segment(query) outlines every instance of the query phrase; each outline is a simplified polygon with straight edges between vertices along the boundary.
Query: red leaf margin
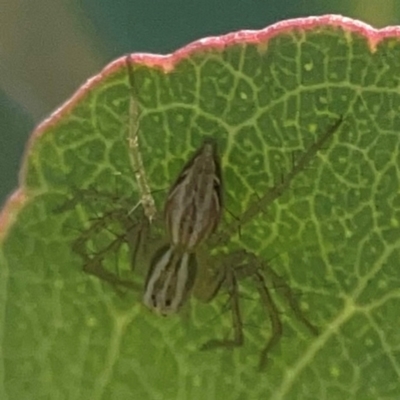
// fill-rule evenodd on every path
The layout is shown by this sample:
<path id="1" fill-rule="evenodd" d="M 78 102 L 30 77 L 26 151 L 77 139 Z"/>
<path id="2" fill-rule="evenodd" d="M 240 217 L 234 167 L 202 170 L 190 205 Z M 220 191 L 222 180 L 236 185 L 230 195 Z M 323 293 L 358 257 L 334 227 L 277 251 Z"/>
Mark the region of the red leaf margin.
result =
<path id="1" fill-rule="evenodd" d="M 376 29 L 364 22 L 339 15 L 324 15 L 320 16 L 291 19 L 279 22 L 260 30 L 243 30 L 220 36 L 203 38 L 189 44 L 173 53 L 166 55 L 161 55 L 146 53 L 136 53 L 131 56 L 134 62 L 153 68 L 160 68 L 166 73 L 171 72 L 176 64 L 195 53 L 205 52 L 209 50 L 221 50 L 232 45 L 243 43 L 260 44 L 266 45 L 270 39 L 280 34 L 296 30 L 309 30 L 322 26 L 337 27 L 352 33 L 357 33 L 366 38 L 373 53 L 378 43 L 384 39 L 391 37 L 400 37 L 400 26 L 391 26 L 381 29 Z M 78 89 L 74 95 L 35 128 L 28 142 L 23 159 L 25 160 L 33 143 L 40 136 L 50 127 L 56 124 L 60 118 L 72 111 L 75 105 L 91 90 L 106 77 L 125 67 L 126 54 L 106 66 L 100 73 L 91 78 Z M 3 209 L 0 213 L 0 241 L 4 238 L 8 226 L 12 224 L 19 210 L 23 205 L 27 197 L 23 187 L 25 162 L 24 160 L 19 179 L 19 187 L 7 200 Z"/>

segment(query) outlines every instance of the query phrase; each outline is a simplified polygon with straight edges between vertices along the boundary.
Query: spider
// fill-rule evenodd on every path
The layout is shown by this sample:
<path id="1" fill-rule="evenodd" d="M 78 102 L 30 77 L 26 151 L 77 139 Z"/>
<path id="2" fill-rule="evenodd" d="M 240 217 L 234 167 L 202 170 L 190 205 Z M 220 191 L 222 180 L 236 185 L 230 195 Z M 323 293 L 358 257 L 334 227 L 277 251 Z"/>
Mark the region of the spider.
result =
<path id="1" fill-rule="evenodd" d="M 83 258 L 85 271 L 116 286 L 144 292 L 143 301 L 147 306 L 163 315 L 176 313 L 187 302 L 193 290 L 196 297 L 210 302 L 222 290 L 228 290 L 232 315 L 233 339 L 227 340 L 213 339 L 203 345 L 203 349 L 240 346 L 244 343 L 243 324 L 240 308 L 239 281 L 244 277 L 251 278 L 269 317 L 271 328 L 271 335 L 261 353 L 259 367 L 266 367 L 269 353 L 279 342 L 284 332 L 278 309 L 265 281 L 280 285 L 295 315 L 315 336 L 319 331 L 303 314 L 289 286 L 273 270 L 270 264 L 254 253 L 241 249 L 211 257 L 211 250 L 227 247 L 235 234 L 290 188 L 294 178 L 306 168 L 315 156 L 339 128 L 344 119 L 340 116 L 302 155 L 280 182 L 251 203 L 249 207 L 236 219 L 219 227 L 223 207 L 222 200 L 222 174 L 219 165 L 219 158 L 213 141 L 206 140 L 188 161 L 169 190 L 163 217 L 158 217 L 154 201 L 140 155 L 138 140 L 138 125 L 132 127 L 137 119 L 130 117 L 129 143 L 132 153 L 131 163 L 134 168 L 140 194 L 140 199 L 135 207 L 126 198 L 115 201 L 112 209 L 105 212 L 91 223 L 73 243 L 73 250 Z M 105 266 L 106 255 L 119 251 L 126 244 L 132 269 L 139 265 L 150 265 L 143 289 L 140 283 L 122 278 Z M 101 243 L 96 251 L 90 253 L 89 245 L 97 233 L 108 231 L 108 244 Z M 137 115 L 137 110 L 133 104 L 135 100 L 133 95 L 130 104 L 130 115 Z M 214 165 L 206 174 L 204 165 Z M 133 74 L 129 72 L 131 87 Z M 127 58 L 128 72 L 131 67 Z M 203 167 L 198 168 L 198 160 Z M 209 293 L 204 293 L 204 286 Z"/>

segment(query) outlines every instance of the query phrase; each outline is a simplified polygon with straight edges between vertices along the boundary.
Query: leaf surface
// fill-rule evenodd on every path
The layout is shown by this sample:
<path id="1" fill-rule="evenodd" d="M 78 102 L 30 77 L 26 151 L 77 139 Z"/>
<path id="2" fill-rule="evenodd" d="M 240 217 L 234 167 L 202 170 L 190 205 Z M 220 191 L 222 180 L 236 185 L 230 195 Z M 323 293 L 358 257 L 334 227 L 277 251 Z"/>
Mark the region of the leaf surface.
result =
<path id="1" fill-rule="evenodd" d="M 310 320 L 320 328 L 321 334 L 314 338 L 292 314 L 278 288 L 270 288 L 280 307 L 285 336 L 271 354 L 267 370 L 257 373 L 258 358 L 270 332 L 269 321 L 252 281 L 244 278 L 241 288 L 245 322 L 245 344 L 240 349 L 198 350 L 208 339 L 231 335 L 230 313 L 226 312 L 226 290 L 208 305 L 195 300 L 176 317 L 162 318 L 145 310 L 138 294 L 119 295 L 111 286 L 83 272 L 81 259 L 72 251 L 71 242 L 94 217 L 89 211 L 96 202 L 88 199 L 72 210 L 62 213 L 53 211 L 79 188 L 95 187 L 131 200 L 132 208 L 140 199 L 127 144 L 130 90 L 125 58 L 118 59 L 85 85 L 33 133 L 21 173 L 20 187 L 5 206 L 0 221 L 1 246 L 0 259 L 1 333 L 0 398 L 5 399 L 275 399 L 392 399 L 400 396 L 400 336 L 398 311 L 400 306 L 400 170 L 400 45 L 398 28 L 377 31 L 361 23 L 332 15 L 283 22 L 260 31 L 245 31 L 196 42 L 168 56 L 133 55 L 135 82 L 140 110 L 140 153 L 160 211 L 168 188 L 186 160 L 208 135 L 217 140 L 222 158 L 226 211 L 220 230 L 226 231 L 229 221 L 243 213 L 293 168 L 293 164 L 341 115 L 345 121 L 304 170 L 298 173 L 287 191 L 239 230 L 231 233 L 228 248 L 240 246 L 267 260 L 292 288 Z M 111 266 L 114 260 L 127 263 L 127 253 L 107 254 Z M 143 265 L 135 274 L 142 283 L 147 266 Z M 100 207 L 113 207 L 112 200 Z"/>

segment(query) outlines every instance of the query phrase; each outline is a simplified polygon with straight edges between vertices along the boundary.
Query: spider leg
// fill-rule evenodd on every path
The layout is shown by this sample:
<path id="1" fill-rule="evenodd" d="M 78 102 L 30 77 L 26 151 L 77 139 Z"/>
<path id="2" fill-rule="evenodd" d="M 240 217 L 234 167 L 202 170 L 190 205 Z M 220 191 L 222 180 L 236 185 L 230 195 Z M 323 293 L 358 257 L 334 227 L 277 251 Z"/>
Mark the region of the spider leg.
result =
<path id="1" fill-rule="evenodd" d="M 299 303 L 290 287 L 283 278 L 278 275 L 267 263 L 263 263 L 263 272 L 265 273 L 275 286 L 281 288 L 278 290 L 282 290 L 283 294 L 296 317 L 312 334 L 316 336 L 319 335 L 319 331 L 317 327 L 310 322 L 301 309 Z"/>
<path id="2" fill-rule="evenodd" d="M 229 289 L 230 304 L 232 313 L 232 325 L 234 334 L 232 339 L 213 339 L 207 342 L 202 346 L 201 350 L 208 350 L 220 347 L 230 348 L 242 346 L 244 341 L 243 329 L 243 325 L 239 301 L 239 289 L 238 284 L 235 273 L 234 268 L 228 266 L 225 270 L 225 277 L 224 282 L 228 285 Z"/>
<path id="3" fill-rule="evenodd" d="M 129 289 L 140 290 L 140 287 L 132 281 L 124 280 L 120 279 L 117 274 L 114 274 L 108 271 L 103 265 L 103 261 L 106 255 L 110 253 L 114 253 L 118 252 L 122 245 L 126 240 L 126 233 L 117 235 L 115 239 L 108 245 L 100 251 L 93 255 L 88 255 L 86 247 L 86 239 L 78 238 L 73 244 L 73 249 L 84 261 L 83 268 L 84 272 L 92 275 L 117 287 L 122 286 Z"/>
<path id="4" fill-rule="evenodd" d="M 279 342 L 281 338 L 283 333 L 283 329 L 281 320 L 279 315 L 279 311 L 269 291 L 265 282 L 264 278 L 260 272 L 254 269 L 253 278 L 263 304 L 269 316 L 272 331 L 271 336 L 268 341 L 266 345 L 263 349 L 261 353 L 259 364 L 259 368 L 260 370 L 265 368 L 267 364 L 268 358 L 268 354 Z"/>

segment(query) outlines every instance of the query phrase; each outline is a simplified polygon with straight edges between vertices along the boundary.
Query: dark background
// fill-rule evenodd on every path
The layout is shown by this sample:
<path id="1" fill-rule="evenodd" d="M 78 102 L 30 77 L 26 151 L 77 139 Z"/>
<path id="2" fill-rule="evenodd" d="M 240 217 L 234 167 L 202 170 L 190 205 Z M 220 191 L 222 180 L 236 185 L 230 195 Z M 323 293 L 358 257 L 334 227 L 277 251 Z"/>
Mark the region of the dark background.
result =
<path id="1" fill-rule="evenodd" d="M 85 80 L 94 75 L 112 60 L 128 52 L 169 53 L 199 38 L 223 34 L 243 29 L 260 29 L 284 19 L 326 14 L 339 14 L 362 20 L 376 27 L 399 24 L 400 14 L 400 2 L 396 0 L 180 0 L 19 0 L 4 1 L 0 2 L 0 206 L 18 184 L 18 172 L 27 139 L 36 125 L 71 95 Z"/>

